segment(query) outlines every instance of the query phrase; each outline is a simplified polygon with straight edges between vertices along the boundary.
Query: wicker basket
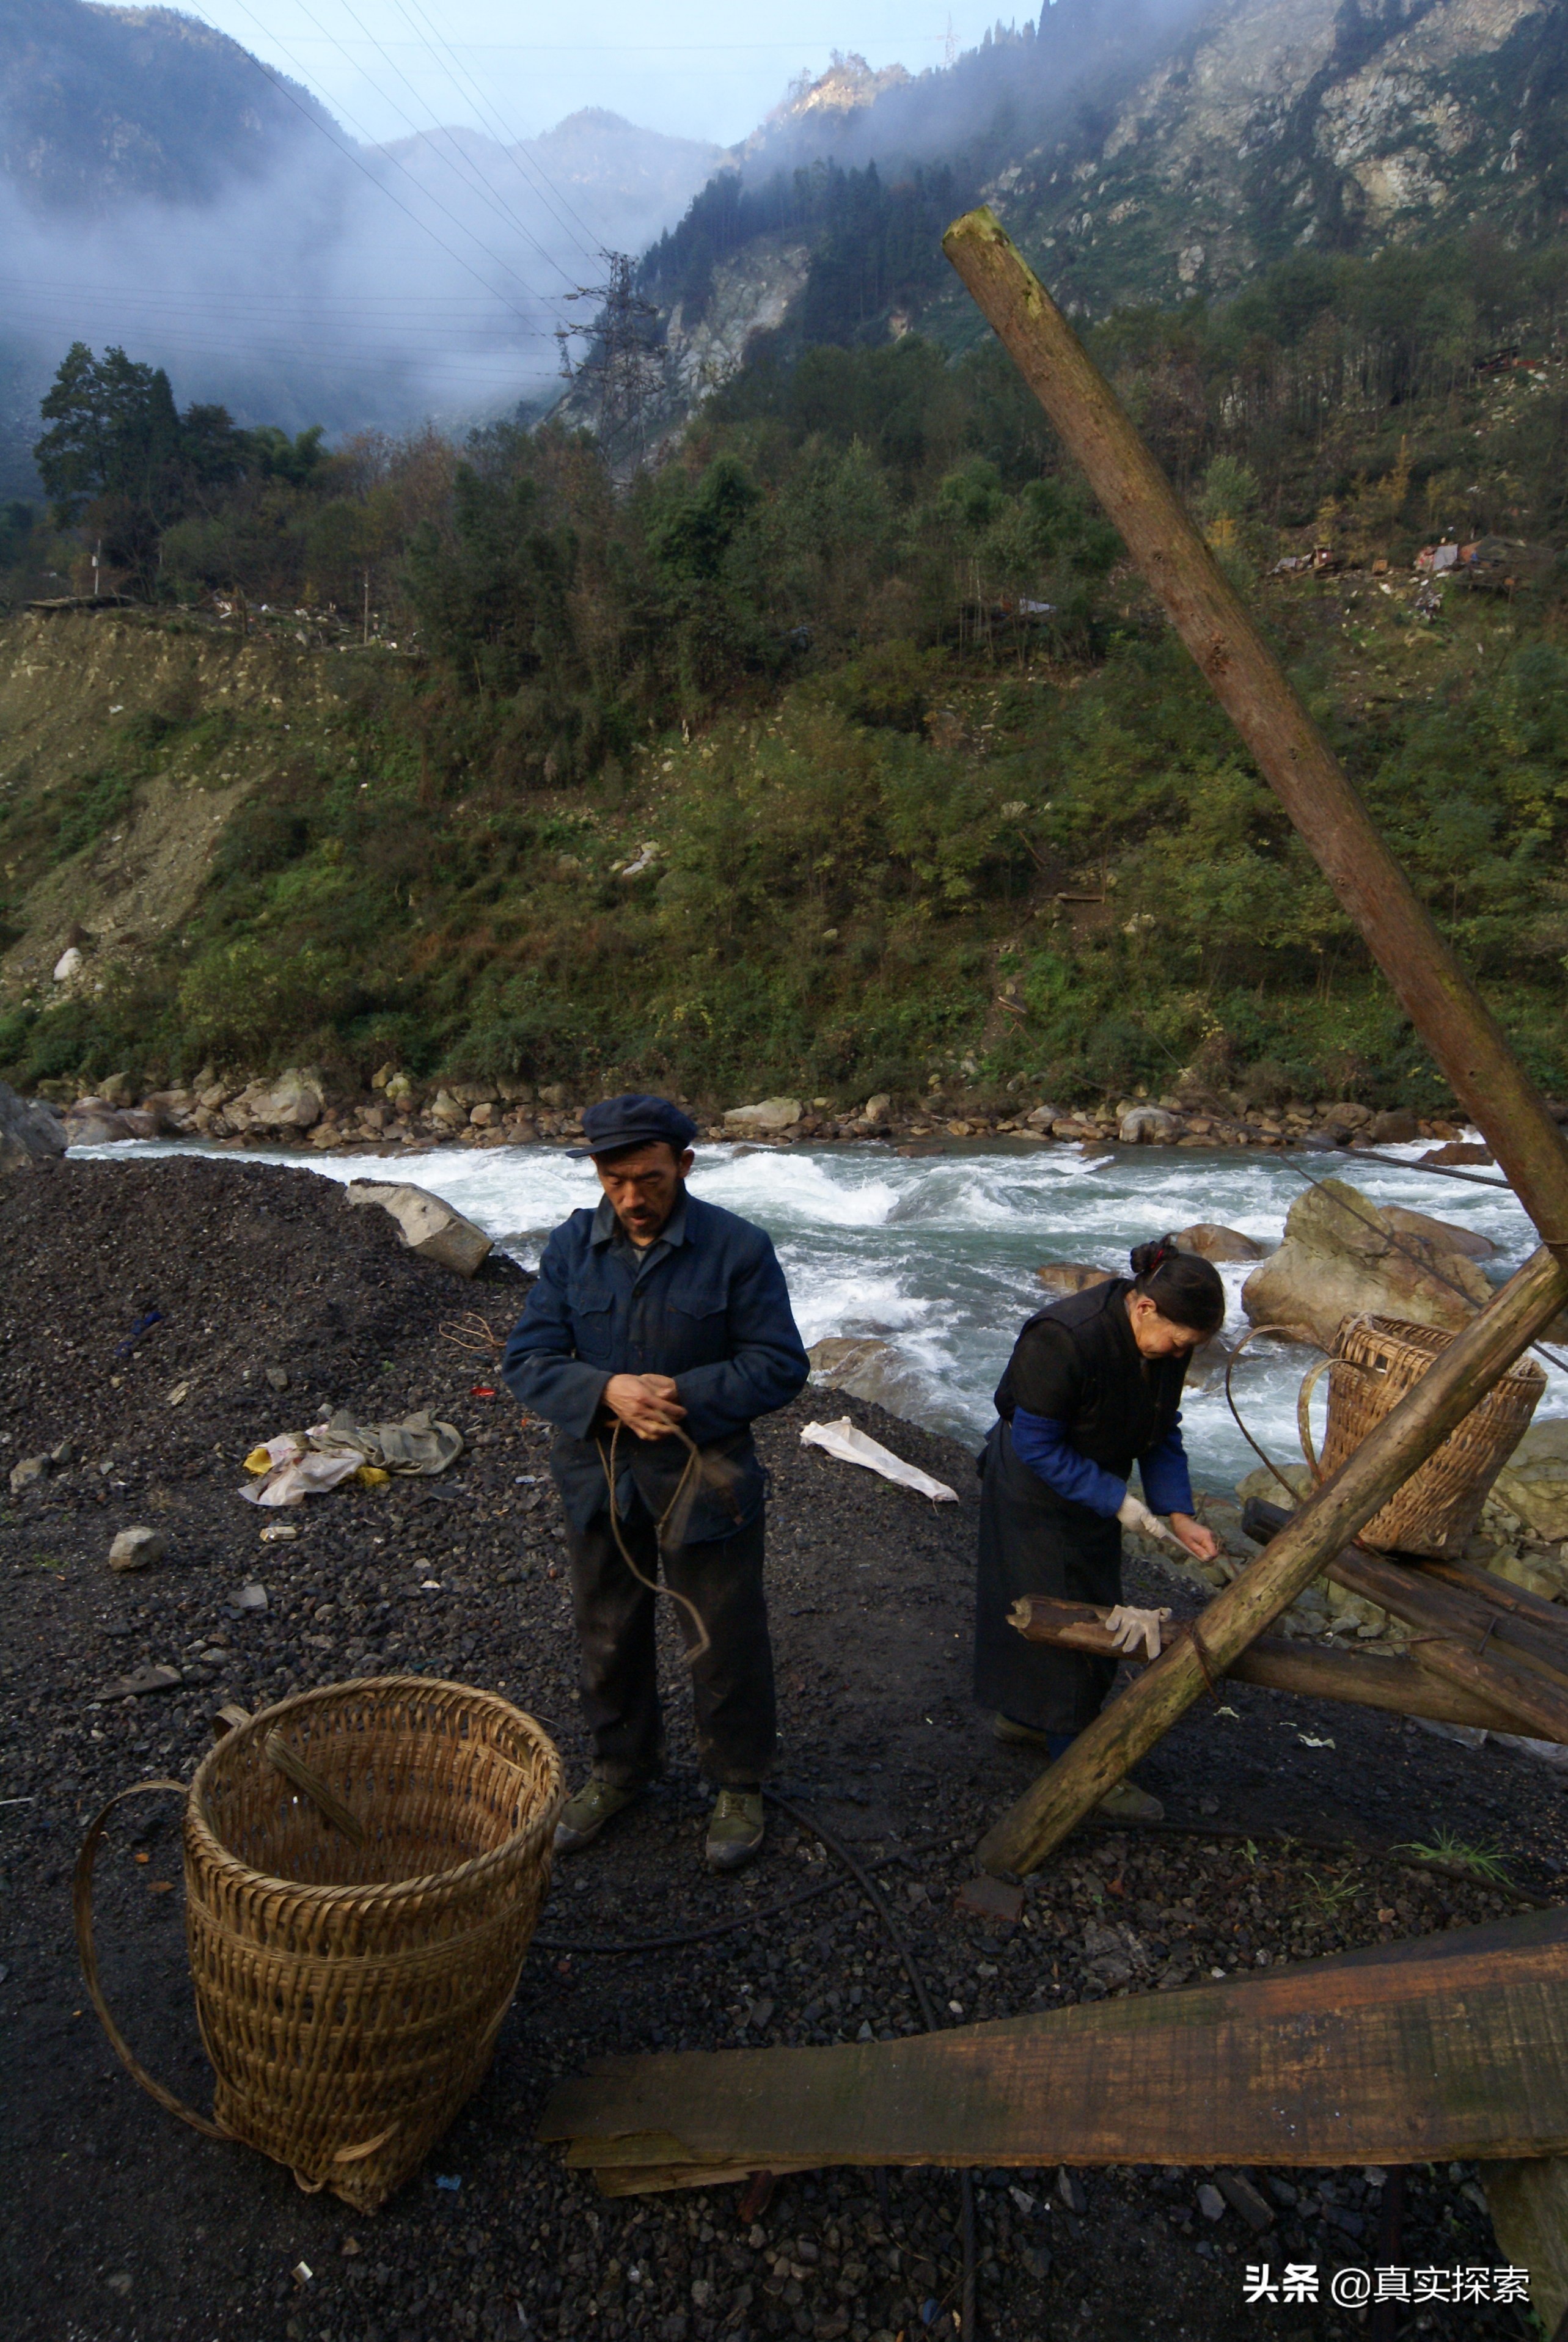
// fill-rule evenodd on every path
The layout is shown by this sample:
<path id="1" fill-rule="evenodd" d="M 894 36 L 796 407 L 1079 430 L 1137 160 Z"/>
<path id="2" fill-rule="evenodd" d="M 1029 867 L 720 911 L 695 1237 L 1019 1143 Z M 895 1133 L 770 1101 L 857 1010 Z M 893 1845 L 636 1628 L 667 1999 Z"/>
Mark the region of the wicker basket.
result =
<path id="1" fill-rule="evenodd" d="M 1441 1558 L 1454 1552 L 1476 1528 L 1487 1493 L 1526 1428 L 1546 1384 L 1540 1366 L 1526 1361 L 1505 1375 L 1359 1533 L 1363 1545 Z M 1322 1480 L 1338 1469 L 1420 1379 L 1453 1338 L 1450 1333 L 1413 1323 L 1364 1315 L 1346 1320 L 1339 1331 L 1329 1369 L 1328 1416 L 1322 1462 L 1313 1454 L 1303 1406 L 1303 1445 L 1315 1478 Z"/>
<path id="2" fill-rule="evenodd" d="M 534 1721 L 500 1698 L 456 1684 L 387 1676 L 309 1692 L 237 1723 L 204 1759 L 187 1790 L 184 1831 L 187 1937 L 199 2025 L 215 2074 L 214 2120 L 194 2114 L 145 2072 L 120 2037 L 100 1991 L 91 1930 L 91 1885 L 95 1852 L 115 1797 L 94 1821 L 78 1860 L 75 1895 L 78 1944 L 92 2000 L 123 2063 L 160 2102 L 207 2136 L 241 2140 L 293 2168 L 299 2182 L 373 2211 L 413 2172 L 484 2077 L 547 1888 L 553 1831 L 563 1792 L 558 1753 Z M 144 1783 L 125 1796 L 185 1784 Z"/>

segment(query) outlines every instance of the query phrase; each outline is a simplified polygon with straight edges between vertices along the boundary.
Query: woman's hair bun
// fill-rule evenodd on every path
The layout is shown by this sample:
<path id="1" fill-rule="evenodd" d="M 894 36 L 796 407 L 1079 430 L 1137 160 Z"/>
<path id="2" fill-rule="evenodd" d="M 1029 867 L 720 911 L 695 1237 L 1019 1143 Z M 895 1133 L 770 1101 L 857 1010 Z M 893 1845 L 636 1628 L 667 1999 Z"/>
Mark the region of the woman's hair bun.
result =
<path id="1" fill-rule="evenodd" d="M 1218 1331 L 1225 1314 L 1225 1291 L 1217 1271 L 1207 1259 L 1182 1252 L 1174 1236 L 1166 1235 L 1156 1241 L 1137 1246 L 1130 1255 L 1137 1292 L 1151 1298 L 1163 1317 L 1208 1336 Z"/>

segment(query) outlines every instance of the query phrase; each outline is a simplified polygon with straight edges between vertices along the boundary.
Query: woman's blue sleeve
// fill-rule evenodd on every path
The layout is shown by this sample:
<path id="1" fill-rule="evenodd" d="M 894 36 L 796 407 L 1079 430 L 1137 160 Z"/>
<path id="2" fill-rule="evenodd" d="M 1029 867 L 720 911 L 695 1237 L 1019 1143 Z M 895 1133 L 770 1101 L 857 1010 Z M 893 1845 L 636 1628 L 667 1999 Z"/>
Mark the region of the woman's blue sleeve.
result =
<path id="1" fill-rule="evenodd" d="M 1022 1461 L 1059 1495 L 1110 1518 L 1115 1516 L 1126 1494 L 1126 1485 L 1071 1446 L 1066 1424 L 1058 1418 L 1040 1416 L 1016 1407 L 1011 1421 L 1013 1446 Z"/>
<path id="2" fill-rule="evenodd" d="M 1193 1497 L 1178 1414 L 1165 1437 L 1138 1459 L 1145 1501 L 1151 1510 L 1160 1515 L 1193 1513 Z"/>

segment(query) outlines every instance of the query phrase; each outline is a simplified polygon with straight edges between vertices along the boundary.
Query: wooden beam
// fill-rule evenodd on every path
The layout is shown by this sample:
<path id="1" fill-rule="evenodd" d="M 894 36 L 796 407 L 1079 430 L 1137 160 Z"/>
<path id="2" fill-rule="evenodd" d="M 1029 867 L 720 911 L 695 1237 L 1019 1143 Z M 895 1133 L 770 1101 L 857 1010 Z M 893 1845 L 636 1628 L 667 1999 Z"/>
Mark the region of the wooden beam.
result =
<path id="1" fill-rule="evenodd" d="M 1333 1559 L 1543 1329 L 1568 1293 L 1568 1277 L 1550 1253 L 1539 1250 L 1434 1361 L 1420 1382 L 1290 1520 L 1276 1538 L 1211 1603 L 1190 1631 L 1123 1690 L 982 1840 L 977 1857 L 984 1868 L 1013 1876 L 1031 1871 L 1114 1785 Z M 1473 1678 L 1464 1687 L 1487 1696 Z"/>
<path id="2" fill-rule="evenodd" d="M 1503 1709 L 1509 1720 L 1493 1727 L 1556 1741 L 1568 1741 L 1568 1620 L 1558 1614 L 1545 1623 L 1533 1615 L 1519 1615 L 1460 1585 L 1388 1556 L 1359 1548 L 1345 1548 L 1327 1561 L 1327 1575 L 1420 1631 L 1407 1647 L 1417 1667 L 1451 1686 L 1459 1696 L 1477 1697 Z M 1258 1529 L 1294 1517 L 1280 1509 L 1252 1503 L 1244 1519 Z"/>
<path id="3" fill-rule="evenodd" d="M 1541 1233 L 1545 1251 L 1520 1273 L 1297 1517 L 1292 1528 L 1211 1605 L 1199 1627 L 1205 1656 L 1191 1640 L 1152 1664 L 981 1844 L 981 1863 L 1004 1872 L 1031 1869 L 1198 1696 L 1209 1676 L 1229 1665 L 1412 1474 L 1547 1322 L 1568 1292 L 1568 1155 L 1561 1133 L 1452 949 L 1441 936 L 1233 589 L 1072 328 L 987 208 L 955 221 L 943 239 L 948 257 L 1030 385 L 1306 844 Z"/>
<path id="4" fill-rule="evenodd" d="M 1244 2164 L 1326 2166 L 1562 2154 L 1568 2138 L 1568 1911 L 1556 1907 L 1513 1920 L 1183 1991 L 1147 1993 L 881 2044 L 666 2055 L 614 2061 L 554 2091 L 540 2125 L 541 2140 L 570 2143 L 570 2161 L 620 2192 L 711 2182 L 746 2172 L 852 2165 Z"/>
<path id="5" fill-rule="evenodd" d="M 1489 1145 L 1548 1246 L 1568 1244 L 1568 1150 L 1552 1116 L 1452 949 L 1439 934 L 1335 757 L 1180 501 L 1071 326 L 987 207 L 954 222 L 943 238 L 945 253 L 1077 463 L 1347 913 L 1352 916 L 1413 1024 Z"/>
<path id="6" fill-rule="evenodd" d="M 1449 1683 L 1441 1675 L 1424 1671 L 1401 1652 L 1349 1652 L 1313 1643 L 1261 1637 L 1242 1652 L 1226 1670 L 1226 1677 L 1301 1696 L 1320 1698 L 1506 1733 L 1517 1733 L 1521 1720 L 1514 1711 Z M 1019 1599 L 1009 1620 L 1028 1640 L 1089 1651 L 1098 1656 L 1121 1656 L 1103 1622 L 1104 1611 L 1037 1595 Z M 1162 1633 L 1166 1645 L 1180 1638 L 1181 1628 L 1168 1622 Z M 1132 1665 L 1144 1663 L 1135 1654 Z"/>

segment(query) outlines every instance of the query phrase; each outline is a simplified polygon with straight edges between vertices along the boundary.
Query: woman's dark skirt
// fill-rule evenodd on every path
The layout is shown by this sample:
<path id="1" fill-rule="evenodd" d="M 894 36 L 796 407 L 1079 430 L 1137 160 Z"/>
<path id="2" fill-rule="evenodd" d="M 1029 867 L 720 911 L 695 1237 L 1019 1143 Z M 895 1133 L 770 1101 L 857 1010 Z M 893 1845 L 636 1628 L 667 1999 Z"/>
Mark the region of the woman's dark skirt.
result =
<path id="1" fill-rule="evenodd" d="M 1097 1715 L 1115 1679 L 1116 1661 L 1028 1642 L 1007 1621 L 1019 1596 L 1038 1594 L 1107 1606 L 1121 1601 L 1121 1525 L 1057 1495 L 1016 1456 L 1007 1423 L 999 1421 L 988 1439 L 983 1459 L 976 1602 L 974 1695 L 978 1704 L 1040 1731 L 1076 1734 Z"/>

